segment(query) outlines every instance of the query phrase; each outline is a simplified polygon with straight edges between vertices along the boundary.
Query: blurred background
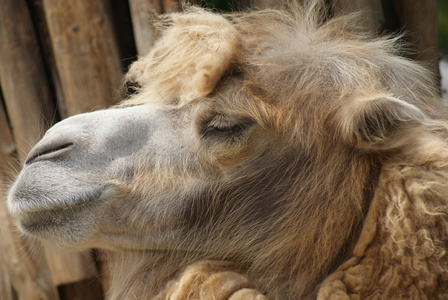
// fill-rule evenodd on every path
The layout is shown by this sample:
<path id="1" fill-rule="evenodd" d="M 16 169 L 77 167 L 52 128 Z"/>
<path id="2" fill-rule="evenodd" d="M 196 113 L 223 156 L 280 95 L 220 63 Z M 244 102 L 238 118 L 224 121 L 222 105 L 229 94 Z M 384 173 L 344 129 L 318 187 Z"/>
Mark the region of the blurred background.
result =
<path id="1" fill-rule="evenodd" d="M 448 87 L 448 0 L 436 0 L 438 1 L 429 0 L 427 4 L 431 2 L 435 5 L 437 13 L 437 23 L 438 29 L 437 33 L 438 51 L 439 56 L 437 60 L 438 60 L 441 76 L 441 91 L 444 99 L 448 101 L 448 95 L 447 91 Z M 384 1 L 365 1 L 354 0 L 348 4 L 363 9 L 383 6 L 381 7 L 384 9 L 389 10 L 389 17 L 394 14 L 392 7 L 394 3 L 397 10 L 404 6 L 398 1 L 382 0 Z M 215 8 L 221 11 L 230 11 L 241 6 L 246 7 L 250 6 L 250 1 L 243 1 L 243 2 L 235 0 L 231 1 L 227 0 L 207 0 L 207 6 Z M 393 31 L 399 32 L 403 29 L 406 31 L 409 24 L 407 23 L 399 23 Z M 420 5 L 419 1 L 415 2 L 407 1 L 406 5 L 415 7 L 416 10 Z M 424 11 L 420 11 L 418 18 L 424 18 Z M 275 3 L 275 1 L 263 1 L 263 5 L 269 2 L 271 3 Z M 398 22 L 399 17 L 395 16 Z M 420 49 L 421 51 L 425 51 L 425 49 Z M 381 2 L 381 6 L 377 4 Z"/>
<path id="2" fill-rule="evenodd" d="M 75 299 L 86 300 L 102 299 L 109 283 L 106 270 L 108 262 L 101 250 L 96 249 L 79 253 L 62 249 L 18 235 L 7 214 L 4 201 L 6 192 L 29 150 L 49 127 L 60 120 L 75 114 L 107 107 L 118 102 L 122 76 L 133 61 L 150 50 L 157 35 L 148 22 L 149 12 L 165 13 L 179 11 L 182 7 L 179 0 L 80 0 L 72 1 L 50 0 L 0 0 L 0 186 L 1 190 L 0 203 L 0 300 L 32 300 L 36 299 L 63 300 Z M 427 65 L 438 79 L 442 78 L 441 92 L 446 98 L 448 85 L 448 0 L 325 0 L 331 14 L 361 10 L 365 11 L 365 18 L 372 30 L 379 35 L 387 33 L 404 33 L 410 50 L 403 55 Z M 220 12 L 258 8 L 277 7 L 283 0 L 189 0 L 193 5 L 201 5 Z"/>
<path id="3" fill-rule="evenodd" d="M 448 87 L 448 1 L 444 0 L 437 0 L 438 10 L 438 32 L 439 52 L 441 57 L 440 64 L 441 80 L 442 94 L 445 100 L 448 101 L 448 95 L 447 91 Z"/>

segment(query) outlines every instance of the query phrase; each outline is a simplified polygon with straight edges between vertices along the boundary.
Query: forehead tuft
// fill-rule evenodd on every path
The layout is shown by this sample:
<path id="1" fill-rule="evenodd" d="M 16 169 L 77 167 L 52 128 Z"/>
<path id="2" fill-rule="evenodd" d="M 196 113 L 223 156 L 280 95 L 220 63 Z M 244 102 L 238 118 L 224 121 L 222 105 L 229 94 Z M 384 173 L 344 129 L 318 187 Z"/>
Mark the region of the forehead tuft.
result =
<path id="1" fill-rule="evenodd" d="M 137 82 L 141 86 L 139 95 L 131 98 L 130 101 L 140 104 L 146 103 L 148 98 L 152 102 L 170 102 L 175 101 L 181 104 L 205 97 L 213 91 L 216 85 L 223 75 L 230 67 L 234 63 L 240 38 L 238 32 L 231 23 L 222 16 L 198 9 L 192 9 L 186 13 L 170 14 L 172 21 L 169 26 L 163 29 L 162 35 L 149 54 L 142 57 L 132 65 L 126 76 L 126 81 Z"/>
<path id="2" fill-rule="evenodd" d="M 159 102 L 180 106 L 195 100 L 218 95 L 226 96 L 229 101 L 241 101 L 235 95 L 243 96 L 237 91 L 244 89 L 244 95 L 273 105 L 285 112 L 297 115 L 310 114 L 309 108 L 322 108 L 324 114 L 344 103 L 339 99 L 373 96 L 378 93 L 387 93 L 399 98 L 407 99 L 412 103 L 420 103 L 422 98 L 434 97 L 436 93 L 431 76 L 426 69 L 397 56 L 397 40 L 386 37 L 372 39 L 371 34 L 359 29 L 359 16 L 351 15 L 334 17 L 325 22 L 321 12 L 326 11 L 318 8 L 303 9 L 298 6 L 283 10 L 267 10 L 258 12 L 218 15 L 199 8 L 191 8 L 182 13 L 176 13 L 161 17 L 160 27 L 161 35 L 151 52 L 139 58 L 131 67 L 124 80 L 138 84 L 137 93 L 125 101 L 123 105 L 136 105 Z M 412 92 L 407 88 L 409 82 L 413 82 L 414 88 Z M 319 2 L 311 1 L 315 6 Z"/>

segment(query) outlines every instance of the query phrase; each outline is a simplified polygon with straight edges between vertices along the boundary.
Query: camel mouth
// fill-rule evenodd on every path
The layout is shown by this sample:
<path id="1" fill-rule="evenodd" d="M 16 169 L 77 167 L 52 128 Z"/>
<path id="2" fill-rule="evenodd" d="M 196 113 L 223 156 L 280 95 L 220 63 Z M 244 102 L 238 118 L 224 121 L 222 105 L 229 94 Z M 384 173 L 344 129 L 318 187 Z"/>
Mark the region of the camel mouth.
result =
<path id="1" fill-rule="evenodd" d="M 20 192 L 15 193 L 8 201 L 8 208 L 11 214 L 16 221 L 25 232 L 32 232 L 37 231 L 32 228 L 41 228 L 40 230 L 54 226 L 59 226 L 65 217 L 78 211 L 84 211 L 94 206 L 93 203 L 98 204 L 105 189 L 103 188 L 91 191 L 87 194 L 68 197 L 66 196 L 67 199 L 61 199 L 55 200 L 44 198 L 36 198 L 35 196 Z"/>
<path id="2" fill-rule="evenodd" d="M 97 202 L 97 197 L 90 198 L 79 201 L 68 207 L 58 206 L 52 208 L 48 208 L 37 211 L 30 211 L 15 218 L 16 223 L 23 234 L 35 236 L 43 239 L 55 241 L 59 244 L 64 245 L 69 247 L 73 246 L 77 247 L 83 245 L 85 240 L 92 234 L 92 224 L 100 219 L 101 211 L 94 202 Z M 90 224 L 89 227 L 85 224 Z"/>

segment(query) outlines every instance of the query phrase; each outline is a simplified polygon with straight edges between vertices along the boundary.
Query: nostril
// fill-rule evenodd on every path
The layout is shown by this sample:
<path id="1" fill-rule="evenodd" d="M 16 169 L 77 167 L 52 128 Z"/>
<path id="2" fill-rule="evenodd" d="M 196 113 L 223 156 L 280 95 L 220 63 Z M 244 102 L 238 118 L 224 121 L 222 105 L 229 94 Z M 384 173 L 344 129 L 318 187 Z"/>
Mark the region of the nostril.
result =
<path id="1" fill-rule="evenodd" d="M 59 157 L 69 150 L 75 144 L 71 143 L 66 143 L 61 145 L 55 144 L 50 144 L 39 147 L 35 147 L 30 153 L 27 158 L 25 162 L 25 164 L 30 164 L 38 160 L 56 158 L 54 157 Z"/>

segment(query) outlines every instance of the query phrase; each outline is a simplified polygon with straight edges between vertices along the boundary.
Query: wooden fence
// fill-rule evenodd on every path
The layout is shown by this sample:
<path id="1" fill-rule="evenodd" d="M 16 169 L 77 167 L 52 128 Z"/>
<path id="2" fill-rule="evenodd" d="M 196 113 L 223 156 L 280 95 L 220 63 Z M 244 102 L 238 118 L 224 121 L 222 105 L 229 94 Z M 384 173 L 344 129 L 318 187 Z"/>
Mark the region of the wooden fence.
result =
<path id="1" fill-rule="evenodd" d="M 180 10 L 178 0 L 78 0 L 74 1 L 54 0 L 0 0 L 0 186 L 2 190 L 0 197 L 0 300 L 62 299 L 102 299 L 108 278 L 99 271 L 105 263 L 97 251 L 88 251 L 80 253 L 58 248 L 53 245 L 19 236 L 7 214 L 4 201 L 7 189 L 31 147 L 52 124 L 64 118 L 79 113 L 107 107 L 117 102 L 121 77 L 131 62 L 140 54 L 147 53 L 154 42 L 155 33 L 147 22 L 148 11 L 154 10 L 160 13 Z M 409 40 L 415 44 L 416 50 L 412 57 L 428 62 L 437 71 L 436 5 L 434 1 L 419 0 L 410 2 L 402 0 L 389 1 L 373 0 L 333 0 L 334 11 L 363 9 L 367 11 L 373 28 L 379 32 L 396 30 L 405 26 L 410 33 Z M 234 2 L 234 7 L 246 8 L 250 5 L 261 7 L 278 5 L 278 0 L 254 0 L 250 1 Z"/>

